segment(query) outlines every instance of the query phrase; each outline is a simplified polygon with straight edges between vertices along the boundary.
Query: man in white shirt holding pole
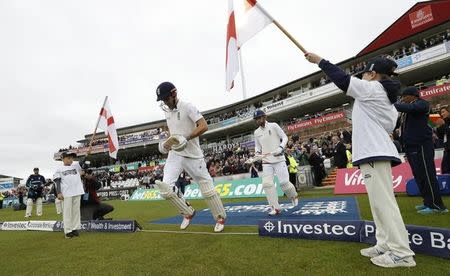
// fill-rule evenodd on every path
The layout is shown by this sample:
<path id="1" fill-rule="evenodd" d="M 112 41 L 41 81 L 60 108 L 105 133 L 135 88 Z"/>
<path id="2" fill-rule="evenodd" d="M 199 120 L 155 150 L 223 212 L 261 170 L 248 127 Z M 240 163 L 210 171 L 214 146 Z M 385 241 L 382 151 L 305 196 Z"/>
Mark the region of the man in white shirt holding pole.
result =
<path id="1" fill-rule="evenodd" d="M 262 185 L 271 209 L 268 215 L 277 215 L 281 213 L 281 207 L 278 201 L 278 197 L 274 181 L 274 175 L 277 176 L 282 190 L 291 201 L 293 206 L 298 206 L 298 195 L 294 185 L 289 180 L 289 175 L 285 160 L 284 152 L 288 139 L 285 133 L 277 123 L 267 122 L 267 115 L 261 110 L 256 110 L 254 113 L 254 119 L 259 127 L 254 133 L 255 139 L 255 156 L 261 158 L 262 158 L 263 168 Z"/>

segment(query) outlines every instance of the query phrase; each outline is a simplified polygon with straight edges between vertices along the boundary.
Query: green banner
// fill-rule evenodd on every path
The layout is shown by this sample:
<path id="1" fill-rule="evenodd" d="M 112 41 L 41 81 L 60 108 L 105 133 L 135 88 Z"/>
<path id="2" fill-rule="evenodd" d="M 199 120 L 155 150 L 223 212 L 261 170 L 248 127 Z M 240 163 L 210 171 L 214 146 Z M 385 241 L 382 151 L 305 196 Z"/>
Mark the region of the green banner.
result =
<path id="1" fill-rule="evenodd" d="M 216 191 L 218 192 L 221 198 L 240 198 L 261 197 L 265 197 L 261 181 L 261 178 L 250 178 L 248 179 L 244 179 L 229 181 L 222 181 L 214 183 Z M 140 200 L 147 201 L 160 200 L 164 199 L 160 195 L 158 189 L 136 189 L 130 198 L 130 200 Z M 184 197 L 187 199 L 201 199 L 202 197 L 198 184 L 194 183 L 190 185 L 186 186 Z M 278 195 L 282 197 L 283 193 L 279 185 L 278 180 L 275 176 L 275 183 Z"/>

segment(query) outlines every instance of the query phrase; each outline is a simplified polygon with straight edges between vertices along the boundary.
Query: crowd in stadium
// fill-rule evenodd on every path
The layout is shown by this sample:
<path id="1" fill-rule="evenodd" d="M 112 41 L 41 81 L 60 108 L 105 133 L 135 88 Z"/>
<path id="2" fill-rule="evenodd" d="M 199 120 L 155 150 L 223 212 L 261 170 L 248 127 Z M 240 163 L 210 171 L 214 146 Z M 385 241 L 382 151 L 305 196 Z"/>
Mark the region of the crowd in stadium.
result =
<path id="1" fill-rule="evenodd" d="M 119 144 L 147 141 L 152 140 L 157 140 L 165 138 L 168 134 L 161 128 L 156 128 L 145 131 L 137 133 L 133 133 L 121 135 L 118 136 Z M 74 149 L 80 148 L 84 148 L 89 146 L 89 142 L 85 142 L 87 143 L 82 143 L 76 147 L 71 146 L 71 145 L 67 148 L 60 149 L 59 152 L 62 152 Z M 92 144 L 92 146 L 102 145 L 108 143 L 108 139 L 95 139 Z"/>

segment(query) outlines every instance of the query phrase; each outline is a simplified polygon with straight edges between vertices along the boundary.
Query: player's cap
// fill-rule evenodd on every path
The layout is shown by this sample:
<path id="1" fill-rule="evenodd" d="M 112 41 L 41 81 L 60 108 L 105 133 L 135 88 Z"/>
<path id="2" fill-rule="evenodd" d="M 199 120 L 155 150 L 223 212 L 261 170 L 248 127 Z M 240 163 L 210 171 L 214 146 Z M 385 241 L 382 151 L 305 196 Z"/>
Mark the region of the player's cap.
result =
<path id="1" fill-rule="evenodd" d="M 420 94 L 417 88 L 413 86 L 409 86 L 411 87 L 407 87 L 403 90 L 401 95 L 403 96 L 410 95 L 418 97 L 420 97 Z"/>
<path id="2" fill-rule="evenodd" d="M 38 172 L 39 168 L 37 167 L 36 167 L 32 170 L 35 171 L 37 170 Z"/>
<path id="3" fill-rule="evenodd" d="M 398 66 L 396 62 L 394 60 L 384 57 L 379 56 L 369 60 L 366 66 L 362 71 L 357 74 L 358 77 L 362 76 L 365 72 L 369 72 L 374 71 L 377 73 L 381 74 L 385 74 L 391 76 L 396 76 L 399 74 L 395 73 L 395 71 Z"/>
<path id="4" fill-rule="evenodd" d="M 156 91 L 157 97 L 157 101 L 160 101 L 165 99 L 172 95 L 170 94 L 177 91 L 176 87 L 170 82 L 163 82 L 157 87 Z"/>
<path id="5" fill-rule="evenodd" d="M 253 119 L 256 119 L 263 116 L 266 116 L 266 113 L 263 111 L 259 109 L 257 110 L 255 110 L 253 115 Z"/>
<path id="6" fill-rule="evenodd" d="M 70 157 L 76 158 L 77 156 L 77 154 L 73 152 L 63 152 L 61 156 L 63 157 L 61 158 Z"/>

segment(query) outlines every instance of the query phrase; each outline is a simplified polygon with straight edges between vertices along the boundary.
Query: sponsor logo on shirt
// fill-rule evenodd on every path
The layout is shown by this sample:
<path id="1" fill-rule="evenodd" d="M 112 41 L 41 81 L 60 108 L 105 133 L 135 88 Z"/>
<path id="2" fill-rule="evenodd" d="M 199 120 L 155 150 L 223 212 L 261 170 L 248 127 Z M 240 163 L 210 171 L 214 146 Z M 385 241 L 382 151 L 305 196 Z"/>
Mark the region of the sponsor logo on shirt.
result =
<path id="1" fill-rule="evenodd" d="M 64 171 L 61 173 L 63 176 L 72 175 L 77 175 L 78 173 L 76 169 L 72 169 L 70 170 Z"/>

